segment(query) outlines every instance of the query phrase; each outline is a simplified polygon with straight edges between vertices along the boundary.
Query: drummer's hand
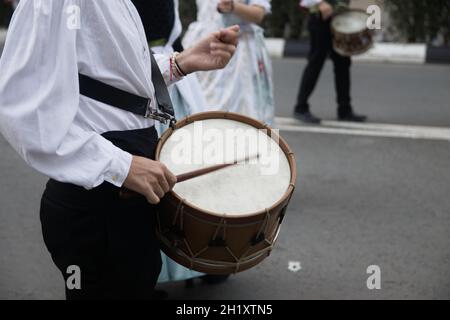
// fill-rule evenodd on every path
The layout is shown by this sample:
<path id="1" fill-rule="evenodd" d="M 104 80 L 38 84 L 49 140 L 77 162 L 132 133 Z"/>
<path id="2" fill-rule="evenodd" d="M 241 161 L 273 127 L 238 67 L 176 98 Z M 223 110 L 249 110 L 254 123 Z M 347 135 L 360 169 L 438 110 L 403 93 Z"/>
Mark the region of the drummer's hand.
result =
<path id="1" fill-rule="evenodd" d="M 177 56 L 177 62 L 182 70 L 187 74 L 198 71 L 206 71 L 220 69 L 224 68 L 228 63 L 230 61 L 236 50 L 240 28 L 236 25 L 213 33 L 206 38 L 197 43 L 196 45 L 184 51 Z"/>
<path id="2" fill-rule="evenodd" d="M 333 8 L 328 2 L 324 1 L 322 1 L 319 5 L 319 9 L 321 13 L 323 21 L 324 20 L 328 20 L 333 14 Z"/>
<path id="3" fill-rule="evenodd" d="M 174 187 L 177 179 L 167 168 L 165 165 L 160 162 L 141 157 L 133 156 L 131 167 L 127 178 L 125 181 L 123 186 L 130 190 L 134 191 L 146 197 L 149 203 L 154 204 L 159 203 L 161 198 Z"/>

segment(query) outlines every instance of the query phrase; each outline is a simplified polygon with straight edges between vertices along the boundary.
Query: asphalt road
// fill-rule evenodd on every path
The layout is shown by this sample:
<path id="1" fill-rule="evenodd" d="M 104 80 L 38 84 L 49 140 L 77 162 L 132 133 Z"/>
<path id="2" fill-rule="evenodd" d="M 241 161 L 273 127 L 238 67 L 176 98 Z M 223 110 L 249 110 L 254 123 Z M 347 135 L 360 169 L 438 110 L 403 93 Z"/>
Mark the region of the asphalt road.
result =
<path id="1" fill-rule="evenodd" d="M 371 122 L 429 126 L 450 126 L 450 65 L 384 64 L 378 63 L 354 63 L 352 70 L 352 92 L 353 104 L 356 111 L 368 115 Z M 302 71 L 305 65 L 306 60 L 290 59 L 274 61 L 275 77 L 275 91 L 278 116 L 291 116 L 296 97 Z M 332 64 L 328 62 L 310 102 L 312 111 L 325 119 L 336 119 L 336 108 L 334 90 L 334 79 L 332 69 Z"/>
<path id="2" fill-rule="evenodd" d="M 296 154 L 300 173 L 296 193 L 289 208 L 276 249 L 268 259 L 254 269 L 231 277 L 228 282 L 217 286 L 197 285 L 191 289 L 185 289 L 183 283 L 173 283 L 160 286 L 169 292 L 171 298 L 194 299 L 450 299 L 450 293 L 450 196 L 450 150 L 448 141 L 392 138 L 283 131 L 282 133 Z M 63 299 L 63 282 L 43 245 L 38 214 L 39 199 L 46 179 L 29 169 L 0 137 L 0 298 L 13 299 Z M 354 67 L 354 102 L 360 112 L 367 113 L 374 122 L 450 127 L 450 67 L 434 65 L 419 66 L 411 65 L 365 64 L 357 63 Z M 304 60 L 278 60 L 274 62 L 278 116 L 285 117 L 290 116 Z M 334 119 L 334 99 L 331 66 L 327 65 L 312 104 L 319 115 L 329 119 Z M 366 285 L 367 269 L 372 264 L 381 268 L 381 290 L 369 290 Z M 301 262 L 301 271 L 291 272 L 288 267 L 291 261 Z"/>

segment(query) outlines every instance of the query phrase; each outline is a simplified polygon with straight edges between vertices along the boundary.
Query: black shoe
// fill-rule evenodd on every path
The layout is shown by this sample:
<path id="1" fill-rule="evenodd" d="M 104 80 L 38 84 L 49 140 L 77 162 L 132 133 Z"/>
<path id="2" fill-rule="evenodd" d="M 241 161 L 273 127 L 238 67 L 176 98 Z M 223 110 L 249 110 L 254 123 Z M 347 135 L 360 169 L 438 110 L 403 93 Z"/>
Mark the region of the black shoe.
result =
<path id="1" fill-rule="evenodd" d="M 358 123 L 366 122 L 367 120 L 367 116 L 363 115 L 359 115 L 352 112 L 344 115 L 338 115 L 338 119 L 339 121 L 350 122 L 360 122 Z"/>
<path id="2" fill-rule="evenodd" d="M 212 275 L 208 274 L 201 277 L 202 281 L 208 284 L 219 284 L 228 280 L 229 276 L 230 275 Z"/>
<path id="3" fill-rule="evenodd" d="M 299 120 L 305 123 L 312 124 L 319 124 L 321 123 L 321 119 L 317 117 L 310 112 L 309 111 L 303 112 L 295 111 L 294 113 L 294 117 L 298 120 Z"/>
<path id="4" fill-rule="evenodd" d="M 187 279 L 189 280 L 185 280 L 185 288 L 193 288 L 194 286 L 194 279 Z"/>

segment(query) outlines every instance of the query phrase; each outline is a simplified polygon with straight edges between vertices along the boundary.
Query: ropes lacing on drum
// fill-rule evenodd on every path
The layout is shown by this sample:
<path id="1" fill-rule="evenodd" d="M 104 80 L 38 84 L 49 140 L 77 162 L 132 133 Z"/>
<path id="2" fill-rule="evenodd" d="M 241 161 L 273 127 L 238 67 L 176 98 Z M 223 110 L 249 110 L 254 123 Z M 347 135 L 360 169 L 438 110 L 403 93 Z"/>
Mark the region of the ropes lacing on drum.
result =
<path id="1" fill-rule="evenodd" d="M 264 221 L 262 223 L 260 229 L 257 234 L 255 239 L 259 239 L 262 233 L 263 234 L 265 235 L 267 231 L 268 224 L 270 216 L 270 212 L 269 209 L 266 208 L 265 211 L 266 214 L 265 215 Z"/>
<path id="2" fill-rule="evenodd" d="M 226 215 L 223 215 L 217 227 L 213 236 L 212 240 L 216 240 L 220 230 L 222 229 L 223 231 L 223 235 L 222 240 L 226 241 Z"/>
<path id="3" fill-rule="evenodd" d="M 222 246 L 228 253 L 235 262 L 219 261 L 201 258 L 198 257 L 214 246 L 209 244 L 195 253 L 192 249 L 186 237 L 182 240 L 187 252 L 183 252 L 182 250 L 177 250 L 179 254 L 188 260 L 189 266 L 192 270 L 196 266 L 201 266 L 208 267 L 217 266 L 218 262 L 222 267 L 233 268 L 235 273 L 239 272 L 241 268 L 254 259 L 256 259 L 263 254 L 269 255 L 273 248 L 275 241 L 271 241 L 266 236 L 273 237 L 273 235 L 268 235 L 268 230 L 270 222 L 270 210 L 266 208 L 264 218 L 254 239 L 259 240 L 249 244 L 239 258 L 225 242 L 227 235 L 227 224 L 226 215 L 222 216 L 219 223 L 214 223 L 217 227 L 214 232 L 212 240 L 218 240 L 217 245 Z M 184 204 L 186 200 L 182 200 L 179 204 L 174 218 L 172 222 L 175 227 L 179 221 L 181 230 L 183 229 Z M 262 241 L 268 246 L 249 255 L 252 248 L 261 243 Z M 165 243 L 171 243 L 167 238 L 162 237 L 162 241 Z M 220 233 L 222 230 L 222 237 L 220 237 Z M 260 239 L 263 235 L 264 239 Z"/>
<path id="4" fill-rule="evenodd" d="M 207 259 L 197 258 L 202 254 L 212 247 L 211 243 L 215 241 L 220 240 L 215 244 L 223 247 L 230 255 L 235 262 L 219 261 L 224 266 L 233 267 L 235 273 L 239 272 L 242 266 L 250 261 L 259 257 L 266 252 L 268 256 L 273 249 L 274 241 L 271 241 L 267 238 L 270 219 L 270 210 L 266 207 L 264 218 L 255 237 L 253 242 L 249 244 L 245 251 L 238 257 L 226 243 L 226 234 L 227 224 L 226 215 L 222 216 L 219 223 L 213 223 L 217 226 L 214 232 L 211 242 L 195 254 L 186 238 L 181 241 L 185 246 L 187 251 L 186 253 L 180 252 L 189 262 L 190 269 L 193 269 L 195 265 L 208 265 L 210 266 L 217 265 L 218 261 Z M 184 228 L 184 216 L 185 198 L 178 204 L 176 212 L 172 221 L 172 226 L 177 226 L 177 221 L 181 232 Z M 248 256 L 248 254 L 252 248 L 261 243 L 264 242 L 268 247 L 262 249 Z M 295 188 L 295 185 L 291 183 L 290 187 Z M 222 237 L 219 236 L 221 231 L 222 229 Z M 162 241 L 166 242 L 167 238 Z M 260 239 L 263 235 L 264 239 Z M 158 221 L 160 218 L 158 214 Z"/>

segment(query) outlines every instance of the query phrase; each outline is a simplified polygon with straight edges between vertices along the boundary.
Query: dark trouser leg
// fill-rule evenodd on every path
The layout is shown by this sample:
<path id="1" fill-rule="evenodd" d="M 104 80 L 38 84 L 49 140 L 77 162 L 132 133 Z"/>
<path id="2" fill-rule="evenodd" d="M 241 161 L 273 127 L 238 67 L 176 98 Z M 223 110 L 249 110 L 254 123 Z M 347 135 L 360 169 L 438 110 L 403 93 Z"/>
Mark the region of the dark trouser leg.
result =
<path id="1" fill-rule="evenodd" d="M 98 213 L 94 214 L 89 208 L 88 203 L 81 201 L 76 205 L 70 204 L 62 204 L 59 199 L 65 199 L 60 194 L 57 200 L 56 193 L 59 185 L 53 185 L 49 182 L 42 198 L 41 203 L 40 214 L 43 236 L 45 244 L 51 255 L 54 262 L 63 275 L 64 283 L 66 291 L 66 298 L 69 300 L 84 299 L 90 300 L 104 298 L 103 281 L 103 270 L 106 270 L 106 238 L 102 221 L 102 215 Z M 66 282 L 71 274 L 66 273 L 69 266 L 76 266 L 80 268 L 81 274 L 81 290 L 68 290 Z"/>
<path id="2" fill-rule="evenodd" d="M 140 199 L 120 200 L 118 214 L 109 215 L 108 226 L 108 242 L 110 245 L 108 249 L 108 258 L 112 265 L 106 274 L 114 281 L 108 281 L 108 290 L 111 294 L 107 298 L 125 297 L 127 299 L 152 299 L 156 283 L 161 270 L 162 263 L 161 260 L 159 242 L 156 237 L 156 215 L 155 208 L 149 204 L 145 198 L 141 197 Z M 127 240 L 123 241 L 126 236 Z"/>
<path id="3" fill-rule="evenodd" d="M 329 21 L 322 21 L 319 16 L 314 15 L 311 16 L 309 21 L 310 41 L 310 51 L 307 65 L 304 71 L 297 99 L 296 111 L 301 112 L 309 111 L 308 100 L 315 88 L 320 74 L 327 56 L 331 47 L 331 35 L 329 27 L 330 27 Z"/>
<path id="4" fill-rule="evenodd" d="M 127 200 L 121 200 L 112 186 L 104 185 L 89 192 L 76 186 L 50 181 L 41 202 L 41 220 L 44 239 L 53 260 L 62 273 L 66 281 L 71 274 L 66 273 L 68 266 L 77 265 L 81 271 L 81 290 L 74 289 L 70 290 L 66 287 L 66 296 L 68 300 L 79 299 L 151 299 L 161 267 L 161 261 L 158 243 L 155 233 L 155 216 L 154 209 L 142 198 Z"/>
<path id="5" fill-rule="evenodd" d="M 155 209 L 142 196 L 125 201 L 119 197 L 119 189 L 107 183 L 89 191 L 77 186 L 50 180 L 41 201 L 41 221 L 44 240 L 53 260 L 62 273 L 66 281 L 71 275 L 66 273 L 69 266 L 78 266 L 81 271 L 81 290 L 66 288 L 66 299 L 152 299 L 155 285 L 161 269 L 161 262 L 159 243 L 156 239 L 156 222 Z M 118 147 L 135 155 L 153 159 L 158 138 L 155 127 L 135 130 L 108 132 L 102 135 Z"/>
<path id="6" fill-rule="evenodd" d="M 337 96 L 338 114 L 344 116 L 352 113 L 350 92 L 351 87 L 350 72 L 351 62 L 351 58 L 343 56 L 339 54 L 332 49 L 331 52 L 331 58 L 334 64 L 335 85 Z"/>

